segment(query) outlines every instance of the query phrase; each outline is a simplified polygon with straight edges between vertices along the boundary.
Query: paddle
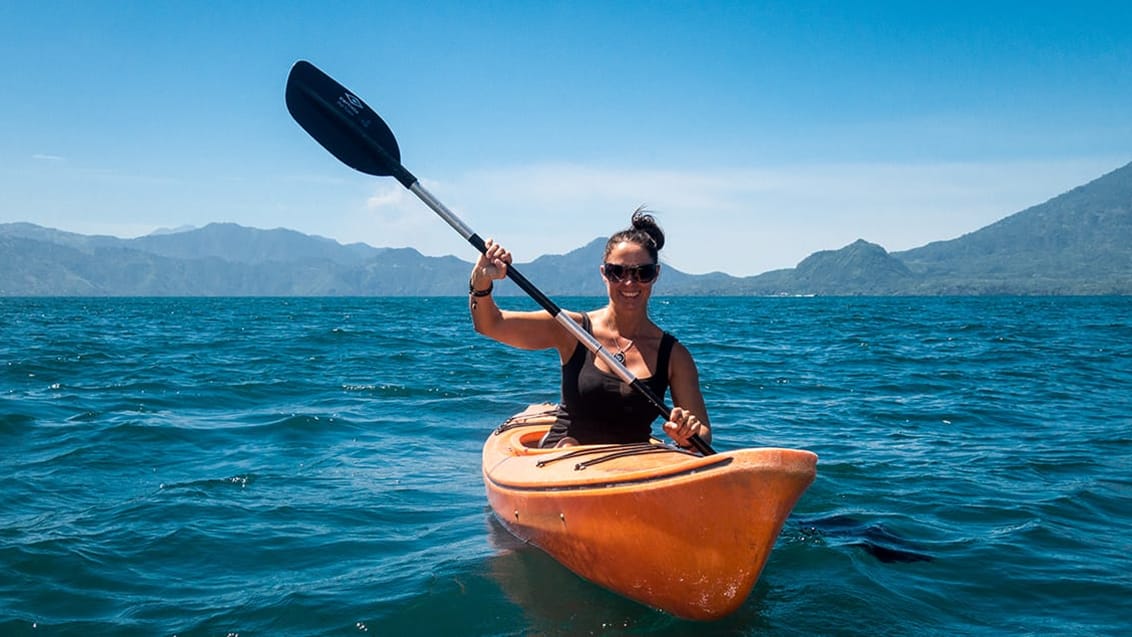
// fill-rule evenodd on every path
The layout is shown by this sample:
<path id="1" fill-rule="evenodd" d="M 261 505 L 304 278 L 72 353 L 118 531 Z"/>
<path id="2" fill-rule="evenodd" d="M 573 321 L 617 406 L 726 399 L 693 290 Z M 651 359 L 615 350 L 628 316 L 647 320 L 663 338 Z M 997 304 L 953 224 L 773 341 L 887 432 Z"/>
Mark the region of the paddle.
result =
<path id="1" fill-rule="evenodd" d="M 487 251 L 484 241 L 419 183 L 418 179 L 400 164 L 400 151 L 393 133 L 383 120 L 358 97 L 307 61 L 298 61 L 291 69 L 287 82 L 285 96 L 287 107 L 294 119 L 320 144 L 343 163 L 363 173 L 378 176 L 392 176 L 418 197 L 481 253 Z M 592 352 L 599 357 L 625 382 L 643 394 L 666 420 L 670 414 L 670 408 L 594 338 L 524 277 L 512 264 L 507 267 L 507 276 Z M 702 455 L 710 455 L 716 452 L 697 435 L 689 440 Z"/>

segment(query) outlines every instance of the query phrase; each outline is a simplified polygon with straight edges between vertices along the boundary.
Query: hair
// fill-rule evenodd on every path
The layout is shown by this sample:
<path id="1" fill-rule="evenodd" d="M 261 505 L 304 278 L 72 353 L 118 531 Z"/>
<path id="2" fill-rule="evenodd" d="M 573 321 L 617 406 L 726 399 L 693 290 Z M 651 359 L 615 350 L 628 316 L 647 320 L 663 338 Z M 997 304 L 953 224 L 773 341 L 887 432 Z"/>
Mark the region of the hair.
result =
<path id="1" fill-rule="evenodd" d="M 622 242 L 629 242 L 637 244 L 645 248 L 655 264 L 659 262 L 659 252 L 665 244 L 665 237 L 662 230 L 651 213 L 642 205 L 633 212 L 630 227 L 613 234 L 607 242 L 603 258 L 607 258 L 616 245 Z"/>

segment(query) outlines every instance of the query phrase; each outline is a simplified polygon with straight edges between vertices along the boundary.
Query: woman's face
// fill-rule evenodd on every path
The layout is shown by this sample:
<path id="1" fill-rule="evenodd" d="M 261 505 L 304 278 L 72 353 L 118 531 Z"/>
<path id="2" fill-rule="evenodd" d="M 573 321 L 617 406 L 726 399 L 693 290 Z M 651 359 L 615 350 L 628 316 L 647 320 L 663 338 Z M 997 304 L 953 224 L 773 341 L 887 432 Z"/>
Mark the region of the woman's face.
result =
<path id="1" fill-rule="evenodd" d="M 651 294 L 652 287 L 659 273 L 659 265 L 654 263 L 647 250 L 638 244 L 631 242 L 620 242 L 613 247 L 606 256 L 602 269 L 611 302 L 626 309 L 641 308 L 645 307 Z"/>

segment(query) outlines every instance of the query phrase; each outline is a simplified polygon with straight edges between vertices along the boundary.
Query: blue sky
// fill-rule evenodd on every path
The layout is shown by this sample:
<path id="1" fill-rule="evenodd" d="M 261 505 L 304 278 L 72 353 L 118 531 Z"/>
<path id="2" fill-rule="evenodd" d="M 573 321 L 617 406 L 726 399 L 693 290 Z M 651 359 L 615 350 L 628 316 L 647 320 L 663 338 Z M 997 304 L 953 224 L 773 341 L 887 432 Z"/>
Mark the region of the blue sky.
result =
<path id="1" fill-rule="evenodd" d="M 521 261 L 570 250 L 623 227 L 636 205 L 652 207 L 670 237 L 662 258 L 680 270 L 748 275 L 793 265 L 814 251 L 839 248 L 861 237 L 895 252 L 970 232 L 1132 162 L 1132 4 L 1115 2 L 704 2 L 53 2 L 15 0 L 0 4 L 0 222 L 25 221 L 82 233 L 139 236 L 155 229 L 229 221 L 260 228 L 284 227 L 338 239 L 474 259 L 474 249 L 395 181 L 357 174 L 328 155 L 290 119 L 282 98 L 287 72 L 296 59 L 308 59 L 365 99 L 394 129 L 406 167 L 473 229 L 506 243 Z"/>

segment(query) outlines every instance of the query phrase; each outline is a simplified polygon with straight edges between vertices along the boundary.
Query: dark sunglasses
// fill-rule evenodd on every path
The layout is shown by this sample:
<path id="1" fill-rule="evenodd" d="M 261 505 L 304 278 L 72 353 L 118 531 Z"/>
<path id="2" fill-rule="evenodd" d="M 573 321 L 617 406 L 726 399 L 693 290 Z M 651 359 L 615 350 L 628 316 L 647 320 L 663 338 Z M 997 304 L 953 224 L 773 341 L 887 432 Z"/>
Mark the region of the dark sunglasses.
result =
<path id="1" fill-rule="evenodd" d="M 620 283 L 628 276 L 643 284 L 647 284 L 652 282 L 657 278 L 659 271 L 659 265 L 653 263 L 631 266 L 609 263 L 603 263 L 602 267 L 602 271 L 608 280 L 613 283 Z"/>

